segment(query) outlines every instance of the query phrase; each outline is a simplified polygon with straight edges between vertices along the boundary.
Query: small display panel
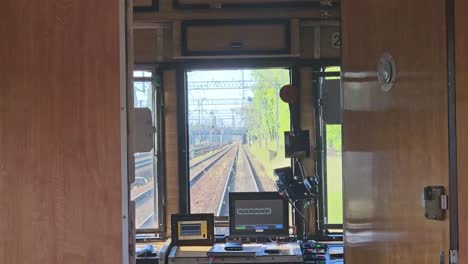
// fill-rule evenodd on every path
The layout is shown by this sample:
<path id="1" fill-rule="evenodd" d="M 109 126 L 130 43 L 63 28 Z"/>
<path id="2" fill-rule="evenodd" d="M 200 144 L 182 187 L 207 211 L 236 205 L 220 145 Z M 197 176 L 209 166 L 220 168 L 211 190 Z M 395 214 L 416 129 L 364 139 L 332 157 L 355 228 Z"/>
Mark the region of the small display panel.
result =
<path id="1" fill-rule="evenodd" d="M 172 238 L 173 244 L 179 246 L 194 246 L 213 245 L 214 241 L 214 214 L 171 214 Z"/>
<path id="2" fill-rule="evenodd" d="M 200 236 L 201 234 L 201 224 L 186 224 L 182 223 L 180 226 L 181 234 L 183 236 Z"/>
<path id="3" fill-rule="evenodd" d="M 288 205 L 286 200 L 281 197 L 277 192 L 264 192 L 262 193 L 230 193 L 230 235 L 234 236 L 238 235 L 243 236 L 259 236 L 282 235 L 288 235 Z"/>
<path id="4" fill-rule="evenodd" d="M 206 239 L 208 234 L 208 221 L 204 220 L 199 220 L 201 221 L 182 221 L 178 222 L 178 238 L 181 240 L 193 240 Z"/>

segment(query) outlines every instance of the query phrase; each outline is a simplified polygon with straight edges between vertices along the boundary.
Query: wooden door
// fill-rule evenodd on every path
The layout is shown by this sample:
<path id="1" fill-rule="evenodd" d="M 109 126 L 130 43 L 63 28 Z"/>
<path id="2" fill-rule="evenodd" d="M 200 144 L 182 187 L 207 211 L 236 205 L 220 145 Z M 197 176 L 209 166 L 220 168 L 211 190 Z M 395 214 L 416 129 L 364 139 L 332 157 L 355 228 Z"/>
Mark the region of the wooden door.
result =
<path id="1" fill-rule="evenodd" d="M 460 264 L 464 264 L 468 263 L 468 209 L 465 205 L 468 198 L 468 118 L 468 33 L 467 29 L 468 21 L 468 1 L 462 0 L 455 0 L 455 55 L 456 69 L 455 73 L 456 79 L 456 115 L 457 135 L 458 173 L 458 199 L 459 205 L 458 209 L 459 215 L 458 221 L 459 225 L 459 254 Z"/>
<path id="2" fill-rule="evenodd" d="M 103 264 L 123 264 L 124 248 L 123 217 L 122 200 L 126 195 L 121 166 L 121 89 L 124 84 L 121 80 L 121 60 L 123 51 L 120 13 L 123 1 L 101 0 L 60 1 L 52 0 L 37 1 L 19 0 L 6 0 L 1 2 L 0 15 L 2 22 L 0 26 L 0 198 L 0 263 L 19 264 L 27 263 L 68 264 L 98 263 Z"/>
<path id="3" fill-rule="evenodd" d="M 441 253 L 448 264 L 449 236 L 449 225 L 448 214 L 444 222 L 425 219 L 423 204 L 423 187 L 433 185 L 442 185 L 448 190 L 449 175 L 448 150 L 447 58 L 445 1 L 439 0 L 353 0 L 344 0 L 342 4 L 342 55 L 344 100 L 343 155 L 345 243 L 345 260 L 347 264 L 374 263 L 384 264 L 397 263 L 440 263 Z M 376 70 L 379 58 L 386 51 L 393 56 L 396 66 L 396 81 L 392 90 L 385 92 L 379 86 Z"/>

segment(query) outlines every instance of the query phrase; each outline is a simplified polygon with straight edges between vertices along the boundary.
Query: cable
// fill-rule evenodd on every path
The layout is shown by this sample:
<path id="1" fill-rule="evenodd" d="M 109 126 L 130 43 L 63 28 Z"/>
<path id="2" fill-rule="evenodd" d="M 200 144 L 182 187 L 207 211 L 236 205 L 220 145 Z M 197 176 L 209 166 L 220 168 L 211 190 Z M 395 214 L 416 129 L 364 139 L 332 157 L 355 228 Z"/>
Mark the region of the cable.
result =
<path id="1" fill-rule="evenodd" d="M 302 179 L 304 182 L 306 175 L 305 170 L 302 162 L 299 158 L 298 161 L 297 160 L 299 166 L 301 177 L 302 175 Z"/>
<path id="2" fill-rule="evenodd" d="M 278 237 L 276 241 L 272 240 L 272 238 L 270 237 L 267 238 L 271 241 L 270 242 L 274 243 L 278 243 Z"/>
<path id="3" fill-rule="evenodd" d="M 304 227 L 303 228 L 303 232 L 302 236 L 303 238 L 307 237 L 307 230 L 306 232 L 309 222 L 307 218 L 306 220 L 306 218 L 302 213 L 296 206 L 294 202 L 293 202 L 289 199 L 288 198 L 289 203 L 294 207 L 294 213 L 296 213 L 296 211 L 301 218 L 302 218 Z"/>
<path id="4" fill-rule="evenodd" d="M 298 208 L 297 208 L 293 202 L 290 202 L 292 201 L 288 199 L 288 200 L 294 208 L 299 214 L 304 221 L 304 222 L 308 222 L 308 221 Z"/>

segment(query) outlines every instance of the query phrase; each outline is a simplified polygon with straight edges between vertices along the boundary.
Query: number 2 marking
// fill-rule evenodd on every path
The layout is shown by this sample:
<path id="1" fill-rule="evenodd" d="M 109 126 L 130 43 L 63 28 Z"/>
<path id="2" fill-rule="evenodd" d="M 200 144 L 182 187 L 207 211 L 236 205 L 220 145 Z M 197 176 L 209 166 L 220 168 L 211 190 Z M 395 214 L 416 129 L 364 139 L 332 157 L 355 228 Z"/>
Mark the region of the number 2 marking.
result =
<path id="1" fill-rule="evenodd" d="M 333 33 L 332 38 L 332 47 L 335 48 L 339 48 L 341 45 L 341 38 L 340 33 L 336 32 L 337 33 Z"/>

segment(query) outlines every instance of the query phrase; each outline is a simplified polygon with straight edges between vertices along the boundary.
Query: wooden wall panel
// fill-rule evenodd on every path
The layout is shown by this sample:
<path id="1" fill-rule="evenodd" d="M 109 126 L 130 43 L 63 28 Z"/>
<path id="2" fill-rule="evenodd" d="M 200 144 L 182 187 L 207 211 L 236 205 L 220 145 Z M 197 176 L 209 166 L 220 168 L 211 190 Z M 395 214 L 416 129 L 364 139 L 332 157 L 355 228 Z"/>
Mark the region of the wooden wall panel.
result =
<path id="1" fill-rule="evenodd" d="M 139 7 L 148 7 L 152 6 L 153 2 L 153 0 L 134 0 L 134 6 Z"/>
<path id="2" fill-rule="evenodd" d="M 305 67 L 300 69 L 300 102 L 299 100 L 300 108 L 300 119 L 301 129 L 310 131 L 311 147 L 310 152 L 312 157 L 304 159 L 304 165 L 309 175 L 313 175 L 315 171 L 315 147 L 314 143 L 315 133 L 315 102 L 314 91 L 312 79 L 313 68 Z"/>
<path id="3" fill-rule="evenodd" d="M 340 31 L 340 27 L 338 26 L 322 25 L 324 26 L 320 26 L 320 58 L 339 58 L 340 56 L 340 47 L 339 43 Z"/>
<path id="4" fill-rule="evenodd" d="M 354 1 L 342 1 L 342 63 L 344 74 L 344 154 L 343 159 L 345 226 L 345 260 L 347 264 L 374 263 L 384 264 L 397 263 L 439 263 L 441 250 L 447 256 L 449 248 L 449 221 L 432 221 L 425 219 L 422 203 L 423 187 L 430 185 L 442 185 L 448 189 L 448 127 L 446 38 L 445 21 L 445 1 L 435 0 L 393 0 L 358 0 Z M 376 72 L 379 57 L 384 52 L 390 52 L 396 61 L 397 73 L 395 87 L 388 93 L 382 91 L 377 83 Z"/>
<path id="5" fill-rule="evenodd" d="M 307 67 L 300 69 L 300 119 L 301 129 L 310 131 L 309 135 L 311 140 L 311 144 L 310 148 L 311 158 L 303 158 L 303 163 L 307 176 L 313 176 L 315 173 L 315 146 L 314 142 L 315 136 L 315 100 L 312 80 L 314 79 L 312 75 L 313 69 Z M 307 215 L 309 218 L 309 229 L 312 234 L 315 232 L 316 226 L 316 206 L 314 205 L 307 210 Z"/>
<path id="6" fill-rule="evenodd" d="M 260 8 L 244 9 L 216 10 L 211 9 L 203 10 L 198 9 L 188 10 L 173 10 L 172 1 L 166 0 L 168 1 L 160 1 L 159 8 L 160 6 L 160 12 L 145 12 L 135 13 L 135 21 L 142 22 L 142 21 L 151 22 L 174 20 L 185 20 L 208 19 L 253 19 L 290 18 L 299 18 L 310 19 L 323 17 L 323 13 L 319 9 L 307 8 L 276 8 L 272 9 L 270 8 L 258 9 Z M 327 18 L 332 18 L 339 19 L 339 11 L 337 7 L 336 9 L 328 10 L 328 14 Z"/>
<path id="7" fill-rule="evenodd" d="M 335 21 L 316 22 L 318 21 L 303 20 L 300 27 L 301 35 L 301 56 L 304 58 L 327 59 L 340 58 L 340 48 L 339 44 L 340 30 L 339 22 Z"/>
<path id="8" fill-rule="evenodd" d="M 178 143 L 177 106 L 176 75 L 176 70 L 171 70 L 164 73 L 163 79 L 165 102 L 165 136 L 166 138 L 165 143 L 166 181 L 166 212 L 167 234 L 171 235 L 171 214 L 175 213 L 179 213 L 179 176 Z"/>
<path id="9" fill-rule="evenodd" d="M 285 51 L 282 53 L 288 53 L 290 44 L 289 37 L 289 26 L 287 23 L 277 24 L 249 24 L 237 25 L 225 24 L 217 25 L 213 21 L 211 25 L 200 25 L 194 26 L 188 25 L 186 30 L 187 52 L 203 52 L 209 54 L 226 52 L 225 53 L 235 52 L 240 53 L 244 51 L 269 54 L 272 51 Z M 232 47 L 233 43 L 241 45 L 237 48 Z M 213 40 L 213 36 L 216 36 L 216 41 Z"/>
<path id="10" fill-rule="evenodd" d="M 300 29 L 301 47 L 301 56 L 305 58 L 319 58 L 320 54 L 319 55 L 319 51 L 316 51 L 316 39 L 315 26 L 307 26 L 301 25 Z"/>
<path id="11" fill-rule="evenodd" d="M 134 30 L 134 41 L 135 45 L 134 48 L 135 64 L 150 63 L 169 61 L 172 60 L 173 54 L 173 40 L 172 27 L 171 23 L 160 23 L 156 24 L 152 24 L 149 26 L 145 24 L 137 25 L 139 28 Z"/>
<path id="12" fill-rule="evenodd" d="M 159 56 L 158 51 L 162 43 L 158 39 L 158 29 L 138 29 L 134 31 L 134 46 L 135 64 L 148 63 L 153 63 L 157 61 Z"/>
<path id="13" fill-rule="evenodd" d="M 457 140 L 458 162 L 458 177 L 459 223 L 460 263 L 464 264 L 468 263 L 468 220 L 468 209 L 465 205 L 468 198 L 468 111 L 468 32 L 466 26 L 468 23 L 468 2 L 463 0 L 455 0 L 455 23 L 456 67 L 456 100 L 457 108 L 456 112 L 457 120 Z"/>
<path id="14" fill-rule="evenodd" d="M 122 263 L 122 200 L 121 187 L 119 35 L 119 1 L 106 0 L 97 2 L 92 0 L 66 1 L 47 0 L 41 1 L 5 0 L 0 9 L 1 24 L 0 61 L 0 169 L 0 263 L 42 263 L 53 264 L 94 263 L 111 264 Z"/>

